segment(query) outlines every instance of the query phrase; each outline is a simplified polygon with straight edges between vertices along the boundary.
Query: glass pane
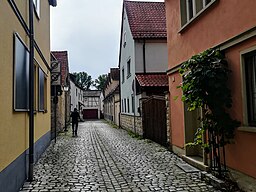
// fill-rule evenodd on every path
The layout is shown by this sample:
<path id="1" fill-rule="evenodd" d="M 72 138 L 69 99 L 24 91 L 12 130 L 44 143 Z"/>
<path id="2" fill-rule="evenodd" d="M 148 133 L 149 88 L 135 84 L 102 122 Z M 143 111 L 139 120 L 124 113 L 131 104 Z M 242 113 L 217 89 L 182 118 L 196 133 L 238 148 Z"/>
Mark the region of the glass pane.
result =
<path id="1" fill-rule="evenodd" d="M 29 54 L 24 45 L 19 38 L 15 35 L 15 84 L 15 88 L 14 86 L 15 92 L 15 101 L 14 108 L 17 110 L 28 110 L 29 108 Z"/>
<path id="2" fill-rule="evenodd" d="M 201 11 L 203 8 L 203 0 L 196 0 L 196 11 L 197 13 Z"/>

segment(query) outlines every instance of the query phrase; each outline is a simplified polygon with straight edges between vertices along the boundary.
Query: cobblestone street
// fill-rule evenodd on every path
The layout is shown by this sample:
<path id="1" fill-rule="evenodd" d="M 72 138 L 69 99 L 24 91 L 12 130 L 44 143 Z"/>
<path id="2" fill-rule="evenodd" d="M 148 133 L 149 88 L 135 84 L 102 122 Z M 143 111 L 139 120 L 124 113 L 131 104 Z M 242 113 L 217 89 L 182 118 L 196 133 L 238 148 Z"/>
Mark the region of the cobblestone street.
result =
<path id="1" fill-rule="evenodd" d="M 88 121 L 79 124 L 78 137 L 72 137 L 70 132 L 60 135 L 57 139 L 57 143 L 52 143 L 36 164 L 34 170 L 34 181 L 30 183 L 26 182 L 20 191 L 31 191 L 35 192 L 40 191 L 112 191 L 179 191 L 185 192 L 212 191 L 218 191 L 201 180 L 200 181 L 199 172 L 188 173 L 184 171 L 177 166 L 178 162 L 184 164 L 183 160 L 159 145 L 147 140 L 140 140 L 132 137 L 124 130 L 112 128 L 107 124 L 102 121 Z"/>

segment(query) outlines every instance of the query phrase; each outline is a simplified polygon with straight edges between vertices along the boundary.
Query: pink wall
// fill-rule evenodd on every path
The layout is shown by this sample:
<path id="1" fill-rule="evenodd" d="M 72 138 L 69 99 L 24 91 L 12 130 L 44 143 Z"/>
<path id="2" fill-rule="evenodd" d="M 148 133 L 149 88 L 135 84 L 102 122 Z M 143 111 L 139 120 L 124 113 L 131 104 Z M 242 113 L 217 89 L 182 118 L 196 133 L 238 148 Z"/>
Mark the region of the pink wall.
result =
<path id="1" fill-rule="evenodd" d="M 180 19 L 180 8 L 179 1 L 175 0 L 166 0 L 166 8 L 168 36 L 168 45 L 169 65 L 169 69 L 181 63 L 197 53 L 201 52 L 220 43 L 245 31 L 255 26 L 256 17 L 256 13 L 255 9 L 256 5 L 256 1 L 252 0 L 234 0 L 230 1 L 224 0 L 219 0 L 202 14 L 192 23 L 185 29 L 180 33 L 178 32 L 181 28 Z"/>
<path id="2" fill-rule="evenodd" d="M 256 143 L 256 133 L 252 133 L 239 131 L 236 131 L 235 144 L 232 144 L 227 147 L 227 153 L 226 155 L 227 165 L 231 167 L 247 174 L 251 176 L 256 178 L 256 155 L 255 151 Z M 240 52 L 246 50 L 256 45 L 256 37 L 231 48 L 227 50 L 225 54 L 227 59 L 229 63 L 229 66 L 232 71 L 230 78 L 230 87 L 232 91 L 233 106 L 230 112 L 234 118 L 238 119 L 243 124 L 243 112 L 242 87 L 241 72 L 240 65 L 241 67 L 240 58 Z"/>
<path id="3" fill-rule="evenodd" d="M 180 26 L 180 8 L 179 1 L 175 0 L 165 0 L 166 4 L 168 39 L 168 68 L 171 69 L 176 66 L 189 59 L 190 57 L 207 49 L 215 46 L 255 26 L 256 26 L 256 13 L 255 9 L 256 5 L 256 1 L 248 0 L 234 0 L 230 1 L 224 0 L 219 0 L 201 15 L 197 19 L 181 32 L 179 34 Z M 226 147 L 226 158 L 228 166 L 256 178 L 256 155 L 255 151 L 256 143 L 256 133 L 237 131 L 236 130 L 235 143 Z M 253 46 L 256 46 L 256 38 L 252 38 L 252 39 L 226 50 L 226 56 L 230 65 L 230 69 L 233 71 L 230 77 L 229 83 L 232 90 L 233 102 L 233 106 L 230 112 L 233 117 L 239 120 L 243 123 L 243 105 L 241 85 L 240 52 Z M 181 94 L 181 90 L 176 88 L 182 80 L 177 72 L 169 75 L 169 85 L 171 109 L 171 117 L 172 143 L 177 146 L 182 147 L 184 146 L 184 116 L 183 105 L 180 100 Z M 179 96 L 179 98 L 175 101 L 173 96 Z M 174 77 L 176 81 L 172 81 Z"/>
<path id="4" fill-rule="evenodd" d="M 169 77 L 169 86 L 171 91 L 170 92 L 171 118 L 170 117 L 171 121 L 170 124 L 172 128 L 171 134 L 171 138 L 172 144 L 181 148 L 185 147 L 184 146 L 184 111 L 183 104 L 181 100 L 182 93 L 181 89 L 177 89 L 177 86 L 179 86 L 181 82 L 181 76 L 178 74 L 180 73 L 176 73 L 171 77 Z M 177 99 L 174 98 L 178 97 L 177 98 Z"/>

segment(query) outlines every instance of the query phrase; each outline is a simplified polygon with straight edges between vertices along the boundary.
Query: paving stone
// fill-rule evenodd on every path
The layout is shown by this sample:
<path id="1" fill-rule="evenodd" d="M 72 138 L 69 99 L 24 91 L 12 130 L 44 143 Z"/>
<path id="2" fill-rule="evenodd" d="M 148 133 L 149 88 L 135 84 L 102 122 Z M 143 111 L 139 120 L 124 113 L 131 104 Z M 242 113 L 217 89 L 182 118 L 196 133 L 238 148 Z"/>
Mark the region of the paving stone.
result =
<path id="1" fill-rule="evenodd" d="M 34 175 L 35 181 L 31 182 L 26 182 L 20 190 L 22 192 L 26 192 L 67 191 L 81 192 L 90 191 L 100 191 L 127 192 L 132 191 L 136 192 L 143 191 L 181 191 L 185 192 L 190 191 L 218 191 L 217 189 L 201 180 L 200 173 L 192 167 L 187 165 L 182 159 L 154 142 L 148 142 L 145 140 L 139 140 L 131 137 L 125 130 L 112 128 L 107 124 L 102 121 L 87 121 L 79 124 L 79 136 L 74 138 L 70 131 L 57 137 L 57 143 L 52 142 L 41 158 L 36 164 L 34 168 Z M 191 170 L 186 172 L 177 166 L 177 164 L 187 167 Z"/>

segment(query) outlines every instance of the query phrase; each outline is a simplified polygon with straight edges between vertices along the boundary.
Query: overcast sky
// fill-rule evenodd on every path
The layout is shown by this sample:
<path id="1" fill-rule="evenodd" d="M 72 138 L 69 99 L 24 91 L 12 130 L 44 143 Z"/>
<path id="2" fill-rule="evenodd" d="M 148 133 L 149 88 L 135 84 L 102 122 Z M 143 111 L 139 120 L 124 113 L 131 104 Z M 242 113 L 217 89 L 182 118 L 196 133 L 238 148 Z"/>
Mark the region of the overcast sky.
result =
<path id="1" fill-rule="evenodd" d="M 58 4 L 57 7 L 51 8 L 51 51 L 68 51 L 69 67 L 70 72 L 77 72 L 84 71 L 91 75 L 93 79 L 97 78 L 99 75 L 108 73 L 110 68 L 118 66 L 119 42 L 120 38 L 121 24 L 122 0 L 57 0 Z M 149 1 L 164 1 L 162 0 L 146 0 Z"/>

